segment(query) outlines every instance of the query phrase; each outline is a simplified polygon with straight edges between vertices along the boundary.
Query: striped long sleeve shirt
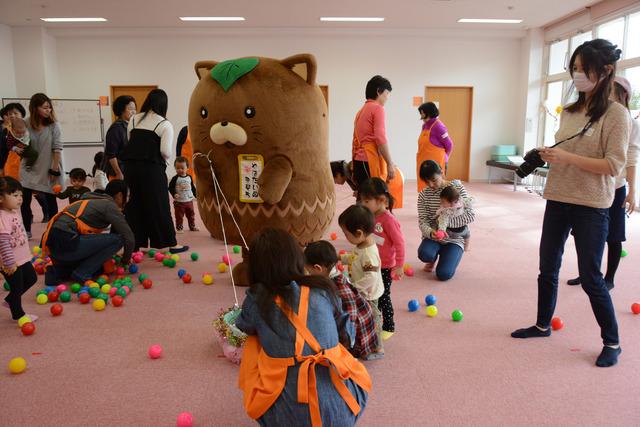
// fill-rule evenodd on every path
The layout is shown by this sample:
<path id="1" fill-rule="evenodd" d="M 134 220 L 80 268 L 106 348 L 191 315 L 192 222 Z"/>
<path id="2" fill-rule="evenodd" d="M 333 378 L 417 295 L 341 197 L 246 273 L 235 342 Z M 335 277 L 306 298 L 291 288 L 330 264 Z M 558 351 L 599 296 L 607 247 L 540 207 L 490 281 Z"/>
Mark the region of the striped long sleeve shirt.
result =
<path id="1" fill-rule="evenodd" d="M 437 211 L 440 207 L 440 194 L 443 188 L 437 189 L 433 189 L 426 187 L 418 196 L 418 216 L 419 226 L 423 239 L 430 238 L 431 232 L 437 229 Z M 448 226 L 452 228 L 462 227 L 471 223 L 475 220 L 475 213 L 471 204 L 465 204 L 464 213 L 458 216 L 452 217 Z M 458 180 L 453 180 L 448 185 L 452 185 L 459 191 L 461 199 L 470 199 L 462 183 Z M 460 237 L 450 237 L 441 241 L 441 243 L 453 243 L 464 249 L 464 240 Z"/>

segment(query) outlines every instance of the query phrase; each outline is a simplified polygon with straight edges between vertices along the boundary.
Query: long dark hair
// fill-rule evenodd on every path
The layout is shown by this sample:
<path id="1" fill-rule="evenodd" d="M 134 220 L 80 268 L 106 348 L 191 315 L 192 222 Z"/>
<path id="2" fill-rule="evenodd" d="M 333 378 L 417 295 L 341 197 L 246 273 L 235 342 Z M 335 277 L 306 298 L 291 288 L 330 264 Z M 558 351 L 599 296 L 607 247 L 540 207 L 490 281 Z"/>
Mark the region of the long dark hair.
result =
<path id="1" fill-rule="evenodd" d="M 310 288 L 322 289 L 327 292 L 335 308 L 339 308 L 335 285 L 328 279 L 318 276 L 309 276 L 305 274 L 305 259 L 301 248 L 296 240 L 284 230 L 280 229 L 268 228 L 260 232 L 254 239 L 250 245 L 248 258 L 250 279 L 252 287 L 256 294 L 256 300 L 261 317 L 270 325 L 274 306 L 274 299 L 279 296 L 292 308 L 294 299 L 293 289 L 291 285 L 292 281 Z M 263 286 L 253 286 L 259 283 Z"/>
<path id="2" fill-rule="evenodd" d="M 31 97 L 29 105 L 29 111 L 30 115 L 29 119 L 30 125 L 33 129 L 37 129 L 41 126 L 48 126 L 56 122 L 56 118 L 54 110 L 52 101 L 48 96 L 43 93 L 36 93 Z M 40 107 L 46 103 L 50 103 L 49 104 L 51 108 L 51 115 L 47 118 L 41 118 L 37 110 L 39 106 Z"/>
<path id="3" fill-rule="evenodd" d="M 587 115 L 593 123 L 597 122 L 606 112 L 610 104 L 609 99 L 616 69 L 616 61 L 620 60 L 621 50 L 617 46 L 606 40 L 602 39 L 595 39 L 584 43 L 577 48 L 571 57 L 569 65 L 569 71 L 572 77 L 574 73 L 573 68 L 577 57 L 580 57 L 584 73 L 590 78 L 595 77 L 598 79 L 598 83 L 588 103 L 584 92 L 579 92 L 578 100 L 574 103 L 568 106 L 566 110 L 573 113 L 578 112 L 585 108 L 587 109 Z M 606 65 L 611 65 L 614 69 L 609 73 L 607 73 Z"/>
<path id="4" fill-rule="evenodd" d="M 378 177 L 374 177 L 365 181 L 360 187 L 358 191 L 361 198 L 376 198 L 382 196 L 386 197 L 388 204 L 389 211 L 392 212 L 394 203 L 394 199 L 390 193 L 387 185 L 384 180 Z"/>
<path id="5" fill-rule="evenodd" d="M 161 89 L 152 89 L 147 96 L 142 106 L 140 111 L 144 113 L 141 121 L 145 119 L 150 110 L 161 116 L 165 118 L 167 113 L 168 107 L 168 97 L 165 91 Z"/>

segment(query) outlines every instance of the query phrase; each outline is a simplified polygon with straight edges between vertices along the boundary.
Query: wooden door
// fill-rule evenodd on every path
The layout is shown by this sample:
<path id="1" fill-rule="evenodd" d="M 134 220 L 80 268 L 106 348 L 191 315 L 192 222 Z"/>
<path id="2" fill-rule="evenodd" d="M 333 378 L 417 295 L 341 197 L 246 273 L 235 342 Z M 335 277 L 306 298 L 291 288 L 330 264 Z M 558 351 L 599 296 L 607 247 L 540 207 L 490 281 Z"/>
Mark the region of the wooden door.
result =
<path id="1" fill-rule="evenodd" d="M 473 87 L 444 87 L 426 86 L 425 91 L 425 102 L 434 102 L 438 107 L 440 114 L 440 120 L 444 123 L 453 142 L 453 149 L 448 162 L 447 179 L 459 179 L 463 181 L 469 181 L 472 118 L 473 100 Z"/>
<path id="2" fill-rule="evenodd" d="M 139 112 L 149 92 L 154 89 L 158 89 L 158 85 L 110 85 L 111 99 L 111 103 L 113 103 L 117 97 L 124 95 L 128 95 L 133 97 L 136 102 L 136 108 Z M 112 112 L 112 121 L 115 121 L 115 117 Z"/>

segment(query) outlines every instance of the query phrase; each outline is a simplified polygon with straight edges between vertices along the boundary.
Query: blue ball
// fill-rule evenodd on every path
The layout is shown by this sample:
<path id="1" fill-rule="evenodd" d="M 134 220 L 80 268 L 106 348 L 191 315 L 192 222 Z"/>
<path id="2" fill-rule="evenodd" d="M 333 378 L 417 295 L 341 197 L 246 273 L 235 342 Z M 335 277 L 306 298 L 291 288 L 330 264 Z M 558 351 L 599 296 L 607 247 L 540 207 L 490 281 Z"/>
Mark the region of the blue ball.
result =
<path id="1" fill-rule="evenodd" d="M 88 292 L 90 288 L 88 286 L 84 286 L 81 288 L 81 292 L 83 291 Z"/>
<path id="2" fill-rule="evenodd" d="M 134 274 L 138 272 L 138 266 L 134 264 L 131 264 L 129 268 L 129 272 L 132 274 Z"/>
<path id="3" fill-rule="evenodd" d="M 179 278 L 181 278 L 186 274 L 186 270 L 182 269 L 178 270 L 178 274 L 177 272 Z"/>
<path id="4" fill-rule="evenodd" d="M 425 302 L 427 306 L 434 305 L 435 305 L 437 300 L 435 296 L 430 294 L 425 297 Z"/>
<path id="5" fill-rule="evenodd" d="M 83 293 L 88 293 L 88 290 L 81 289 L 78 293 L 78 295 L 85 294 Z"/>
<path id="6" fill-rule="evenodd" d="M 418 310 L 420 307 L 418 300 L 413 299 L 411 300 L 410 300 L 408 304 L 408 308 L 410 312 L 414 312 Z"/>
<path id="7" fill-rule="evenodd" d="M 46 289 L 47 293 L 57 290 L 56 289 L 55 287 L 48 286 L 44 289 Z"/>

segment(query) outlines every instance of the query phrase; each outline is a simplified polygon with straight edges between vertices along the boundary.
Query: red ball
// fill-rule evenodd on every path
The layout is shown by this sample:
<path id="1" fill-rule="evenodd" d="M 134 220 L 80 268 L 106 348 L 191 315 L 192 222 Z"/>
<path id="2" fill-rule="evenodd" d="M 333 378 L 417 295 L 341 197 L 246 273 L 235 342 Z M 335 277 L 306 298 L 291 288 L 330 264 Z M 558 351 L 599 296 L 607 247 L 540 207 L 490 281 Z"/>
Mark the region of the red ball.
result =
<path id="1" fill-rule="evenodd" d="M 563 328 L 564 324 L 564 323 L 561 318 L 557 317 L 553 317 L 551 322 L 551 326 L 553 330 L 559 330 Z"/>
<path id="2" fill-rule="evenodd" d="M 44 274 L 44 266 L 42 264 L 38 264 L 34 266 L 34 268 L 37 274 L 40 275 Z"/>
<path id="3" fill-rule="evenodd" d="M 337 270 L 340 270 L 338 271 L 343 272 L 345 267 L 344 266 L 344 265 L 340 263 L 336 265 Z"/>
<path id="4" fill-rule="evenodd" d="M 91 299 L 91 296 L 87 293 L 82 293 L 84 294 L 80 294 L 78 298 L 79 298 L 80 303 L 85 304 L 89 303 Z"/>
<path id="5" fill-rule="evenodd" d="M 50 311 L 53 316 L 59 316 L 63 311 L 63 306 L 60 304 L 56 303 L 51 306 Z"/>
<path id="6" fill-rule="evenodd" d="M 331 240 L 335 241 L 338 238 L 337 233 L 333 232 L 330 236 Z"/>
<path id="7" fill-rule="evenodd" d="M 122 305 L 124 301 L 124 300 L 121 296 L 117 295 L 116 295 L 112 297 L 112 304 L 114 307 L 118 307 Z"/>
<path id="8" fill-rule="evenodd" d="M 116 274 L 119 276 L 123 276 L 125 273 L 125 271 L 123 267 L 118 267 L 116 270 Z"/>
<path id="9" fill-rule="evenodd" d="M 182 282 L 186 284 L 191 283 L 192 279 L 192 277 L 191 275 L 187 273 L 182 276 Z"/>
<path id="10" fill-rule="evenodd" d="M 346 250 L 340 250 L 339 253 L 339 255 L 344 255 L 348 253 L 348 251 Z"/>
<path id="11" fill-rule="evenodd" d="M 47 294 L 48 300 L 50 302 L 54 302 L 58 301 L 59 293 L 56 291 L 52 291 Z"/>
<path id="12" fill-rule="evenodd" d="M 159 262 L 163 261 L 164 259 L 164 255 L 162 253 L 158 252 L 154 257 L 155 260 Z"/>
<path id="13" fill-rule="evenodd" d="M 640 314 L 640 303 L 633 303 L 631 307 L 631 312 L 632 310 L 633 314 Z"/>
<path id="14" fill-rule="evenodd" d="M 151 280 L 151 279 L 146 278 L 148 279 L 144 279 L 142 283 L 144 289 L 150 289 L 152 287 L 153 283 Z"/>
<path id="15" fill-rule="evenodd" d="M 31 335 L 35 332 L 35 326 L 32 322 L 28 322 L 23 325 L 21 329 L 22 332 L 24 336 Z"/>

